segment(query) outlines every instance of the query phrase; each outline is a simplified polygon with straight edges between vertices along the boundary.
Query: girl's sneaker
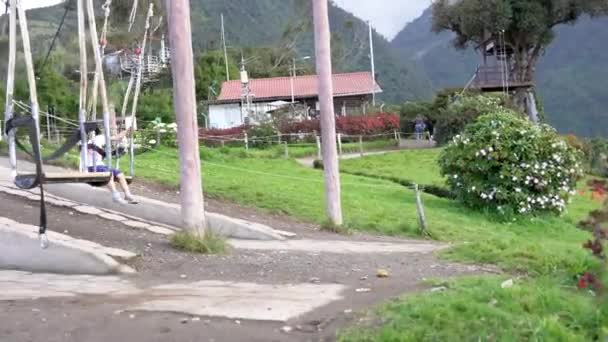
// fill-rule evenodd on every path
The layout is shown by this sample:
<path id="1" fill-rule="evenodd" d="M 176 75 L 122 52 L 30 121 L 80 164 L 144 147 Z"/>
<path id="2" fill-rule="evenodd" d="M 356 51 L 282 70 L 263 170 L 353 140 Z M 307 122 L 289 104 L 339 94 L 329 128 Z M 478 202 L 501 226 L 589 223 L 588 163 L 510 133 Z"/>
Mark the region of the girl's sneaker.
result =
<path id="1" fill-rule="evenodd" d="M 123 205 L 127 204 L 127 200 L 126 202 L 120 195 L 120 193 L 116 192 L 112 194 L 112 198 L 113 202 Z"/>
<path id="2" fill-rule="evenodd" d="M 138 204 L 139 202 L 131 195 L 125 195 L 125 200 L 130 204 Z"/>

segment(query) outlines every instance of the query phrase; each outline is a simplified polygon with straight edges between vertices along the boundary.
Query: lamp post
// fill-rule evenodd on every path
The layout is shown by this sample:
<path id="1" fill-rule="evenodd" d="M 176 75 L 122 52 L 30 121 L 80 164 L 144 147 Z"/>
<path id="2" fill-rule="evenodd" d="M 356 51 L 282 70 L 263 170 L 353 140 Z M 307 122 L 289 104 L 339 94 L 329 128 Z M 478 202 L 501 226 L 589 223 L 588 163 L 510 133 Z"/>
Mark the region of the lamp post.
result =
<path id="1" fill-rule="evenodd" d="M 306 56 L 298 59 L 294 57 L 292 63 L 291 77 L 290 81 L 291 85 L 291 102 L 293 106 L 295 103 L 295 96 L 294 85 L 296 74 L 296 61 L 299 60 L 308 60 L 312 58 L 310 56 Z"/>

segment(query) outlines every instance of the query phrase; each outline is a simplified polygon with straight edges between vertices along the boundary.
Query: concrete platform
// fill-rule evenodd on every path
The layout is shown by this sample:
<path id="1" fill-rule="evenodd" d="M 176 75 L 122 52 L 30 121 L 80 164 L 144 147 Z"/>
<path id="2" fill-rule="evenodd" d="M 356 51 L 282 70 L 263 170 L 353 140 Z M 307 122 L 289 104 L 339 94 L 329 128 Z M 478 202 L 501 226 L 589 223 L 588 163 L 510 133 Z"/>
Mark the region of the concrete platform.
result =
<path id="1" fill-rule="evenodd" d="M 202 281 L 197 283 L 163 285 L 146 290 L 142 297 L 145 298 L 142 303 L 128 308 L 129 311 L 149 311 L 176 312 L 199 316 L 207 316 L 228 318 L 267 321 L 286 321 L 292 319 L 337 300 L 343 299 L 341 292 L 346 288 L 342 285 L 336 284 L 312 284 L 278 285 L 213 281 Z"/>
<path id="2" fill-rule="evenodd" d="M 357 254 L 419 253 L 423 254 L 434 252 L 448 246 L 434 243 L 426 243 L 417 241 L 409 243 L 405 242 L 396 243 L 365 241 L 342 241 L 320 240 L 300 240 L 278 241 L 258 241 L 236 240 L 229 240 L 230 245 L 237 249 L 254 250 L 268 250 L 287 251 L 311 253 Z"/>
<path id="3" fill-rule="evenodd" d="M 180 209 L 179 205 L 148 198 L 136 196 L 140 204 L 134 205 L 121 205 L 113 202 L 107 189 L 94 187 L 84 184 L 49 184 L 45 187 L 47 192 L 58 197 L 54 200 L 61 202 L 65 200 L 91 206 L 92 210 L 105 209 L 111 213 L 121 215 L 141 221 L 146 221 L 150 226 L 165 225 L 172 227 L 180 227 L 182 222 Z M 236 239 L 269 240 L 283 240 L 293 236 L 264 225 L 239 219 L 232 218 L 221 214 L 206 212 L 207 225 L 209 229 L 217 234 Z M 0 183 L 5 187 L 13 185 L 10 177 L 10 170 L 7 166 L 7 158 L 0 158 Z M 16 189 L 12 189 L 13 194 L 23 196 L 33 200 L 37 199 L 36 195 L 30 192 Z M 34 168 L 32 163 L 21 161 L 19 163 L 20 168 L 28 170 Z M 60 168 L 49 166 L 49 170 L 66 170 Z"/>
<path id="4" fill-rule="evenodd" d="M 11 269 L 34 272 L 42 272 L 72 274 L 91 274 L 98 275 L 120 273 L 135 273 L 133 269 L 120 263 L 119 260 L 127 261 L 136 257 L 134 253 L 114 248 L 109 248 L 93 242 L 75 239 L 63 234 L 49 231 L 47 236 L 51 242 L 47 249 L 41 249 L 38 237 L 38 227 L 18 223 L 9 219 L 0 217 L 0 269 Z"/>
<path id="5" fill-rule="evenodd" d="M 288 284 L 282 285 L 219 281 L 203 281 L 188 283 L 162 285 L 148 288 L 139 288 L 127 280 L 114 276 L 77 276 L 50 274 L 37 274 L 13 271 L 0 271 L 0 301 L 29 300 L 45 298 L 76 297 L 90 295 L 106 297 L 103 301 L 115 301 L 124 304 L 123 311 L 170 312 L 188 315 L 250 320 L 283 322 L 305 314 L 335 301 L 343 299 L 342 293 L 346 287 L 339 284 Z"/>

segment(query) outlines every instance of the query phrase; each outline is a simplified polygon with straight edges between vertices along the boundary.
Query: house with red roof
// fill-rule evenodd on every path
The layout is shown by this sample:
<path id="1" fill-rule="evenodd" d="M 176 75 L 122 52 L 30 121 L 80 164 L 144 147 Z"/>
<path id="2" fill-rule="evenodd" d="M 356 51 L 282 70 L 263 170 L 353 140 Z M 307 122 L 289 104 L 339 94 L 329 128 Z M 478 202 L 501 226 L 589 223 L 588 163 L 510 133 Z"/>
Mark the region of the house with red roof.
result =
<path id="1" fill-rule="evenodd" d="M 247 124 L 254 124 L 269 118 L 273 112 L 279 109 L 289 109 L 293 106 L 298 108 L 303 113 L 302 118 L 315 117 L 319 115 L 318 88 L 318 79 L 316 75 L 303 75 L 305 76 L 268 78 L 262 79 L 249 79 L 244 83 L 240 80 L 228 81 L 223 83 L 220 94 L 216 100 L 209 103 L 209 128 L 229 128 Z M 334 103 L 336 115 L 355 115 L 365 113 L 374 93 L 381 94 L 382 90 L 369 72 L 333 74 Z"/>

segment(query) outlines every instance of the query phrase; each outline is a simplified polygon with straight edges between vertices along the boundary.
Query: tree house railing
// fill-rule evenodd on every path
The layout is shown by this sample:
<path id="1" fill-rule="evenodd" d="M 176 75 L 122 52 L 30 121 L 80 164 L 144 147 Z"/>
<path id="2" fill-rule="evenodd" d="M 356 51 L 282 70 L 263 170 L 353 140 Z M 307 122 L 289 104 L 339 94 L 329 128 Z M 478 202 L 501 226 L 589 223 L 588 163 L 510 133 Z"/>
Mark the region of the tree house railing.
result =
<path id="1" fill-rule="evenodd" d="M 530 87 L 534 84 L 531 79 L 523 80 L 516 78 L 514 74 L 509 71 L 506 75 L 501 67 L 502 66 L 480 66 L 477 70 L 475 79 L 472 84 L 472 87 L 484 91 L 489 91 L 502 90 L 505 85 L 511 88 L 525 88 Z"/>

